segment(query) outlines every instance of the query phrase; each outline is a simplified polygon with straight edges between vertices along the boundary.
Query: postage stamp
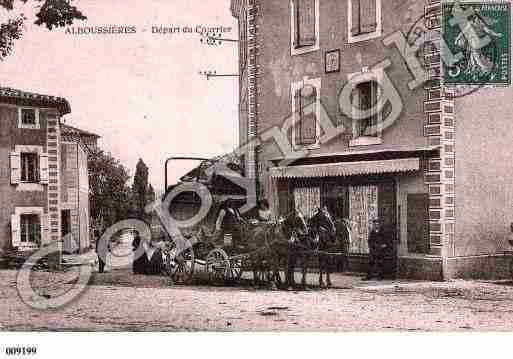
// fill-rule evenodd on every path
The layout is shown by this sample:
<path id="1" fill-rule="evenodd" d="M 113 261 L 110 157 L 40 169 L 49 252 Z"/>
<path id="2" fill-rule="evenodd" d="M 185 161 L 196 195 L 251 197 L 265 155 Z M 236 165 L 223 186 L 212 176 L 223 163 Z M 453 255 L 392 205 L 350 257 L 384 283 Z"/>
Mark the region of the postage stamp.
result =
<path id="1" fill-rule="evenodd" d="M 441 49 L 443 58 L 458 59 L 454 62 L 443 61 L 443 82 L 448 85 L 478 85 L 482 84 L 491 85 L 506 86 L 511 84 L 511 8 L 510 3 L 500 2 L 487 3 L 477 2 L 452 2 L 443 4 L 442 15 L 442 31 L 445 44 Z"/>

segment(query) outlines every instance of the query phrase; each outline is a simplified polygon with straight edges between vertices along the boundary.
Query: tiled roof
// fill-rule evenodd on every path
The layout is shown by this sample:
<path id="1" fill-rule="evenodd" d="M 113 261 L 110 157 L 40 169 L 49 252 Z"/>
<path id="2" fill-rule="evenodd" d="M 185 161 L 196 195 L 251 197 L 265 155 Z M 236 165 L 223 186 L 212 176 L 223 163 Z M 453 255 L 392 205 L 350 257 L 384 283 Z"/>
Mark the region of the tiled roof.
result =
<path id="1" fill-rule="evenodd" d="M 98 138 L 102 137 L 94 133 L 90 132 L 71 126 L 64 123 L 62 123 L 61 126 L 61 133 L 64 134 L 76 134 L 82 136 Z"/>
<path id="2" fill-rule="evenodd" d="M 11 88 L 7 87 L 0 87 L 0 100 L 5 99 L 15 103 L 22 102 L 49 105 L 58 108 L 62 116 L 63 115 L 71 112 L 71 109 L 69 103 L 66 99 L 59 97 L 41 94 L 34 93 Z"/>

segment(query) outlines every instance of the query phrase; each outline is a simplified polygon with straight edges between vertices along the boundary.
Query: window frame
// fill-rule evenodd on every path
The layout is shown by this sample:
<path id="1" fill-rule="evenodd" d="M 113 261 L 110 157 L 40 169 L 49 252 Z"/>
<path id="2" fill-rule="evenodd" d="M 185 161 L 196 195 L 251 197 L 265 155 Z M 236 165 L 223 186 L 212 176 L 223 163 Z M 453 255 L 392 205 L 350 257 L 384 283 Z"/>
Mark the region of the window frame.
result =
<path id="1" fill-rule="evenodd" d="M 14 153 L 19 154 L 20 160 L 19 176 L 19 180 L 16 184 L 16 191 L 35 191 L 39 192 L 43 191 L 46 184 L 49 184 L 42 177 L 48 178 L 48 167 L 44 175 L 41 171 L 44 171 L 43 166 L 46 163 L 42 163 L 42 156 L 47 157 L 47 154 L 43 150 L 43 146 L 27 145 L 15 145 Z M 22 173 L 21 162 L 21 153 L 33 153 L 38 156 L 37 165 L 38 163 L 38 182 L 26 182 L 21 180 Z"/>
<path id="2" fill-rule="evenodd" d="M 20 227 L 20 242 L 23 246 L 27 246 L 40 245 L 42 238 L 42 224 L 41 215 L 34 213 L 23 213 L 19 215 Z M 30 238 L 36 236 L 37 232 L 39 235 L 39 239 L 35 238 Z M 33 229 L 39 226 L 39 230 L 38 232 Z M 28 219 L 28 223 L 24 223 L 24 218 Z M 25 228 L 25 233 L 23 232 Z"/>
<path id="3" fill-rule="evenodd" d="M 290 40 L 291 56 L 299 55 L 316 51 L 320 50 L 320 44 L 319 40 L 320 34 L 319 28 L 320 22 L 320 6 L 319 4 L 320 0 L 314 0 L 315 2 L 315 44 L 310 46 L 296 47 L 294 46 L 296 35 L 296 17 L 295 4 L 296 0 L 290 0 L 290 28 L 291 38 Z"/>
<path id="4" fill-rule="evenodd" d="M 20 183 L 29 184 L 41 183 L 40 182 L 40 173 L 39 169 L 40 165 L 39 160 L 40 162 L 39 156 L 41 155 L 37 152 L 27 151 L 21 151 L 20 154 L 21 171 L 20 176 Z M 29 169 L 24 167 L 27 165 L 24 162 L 24 158 L 27 158 L 27 156 L 31 156 L 35 158 L 34 167 L 33 171 L 34 173 L 35 178 L 32 180 L 27 179 L 23 179 L 23 174 L 24 176 L 25 171 L 29 171 Z M 25 173 L 28 177 L 29 173 L 29 172 Z"/>
<path id="5" fill-rule="evenodd" d="M 383 115 L 382 111 L 377 113 L 377 118 L 378 130 L 376 136 L 360 136 L 358 130 L 358 120 L 355 119 L 356 115 L 355 116 L 353 105 L 352 107 L 352 114 L 351 118 L 352 126 L 352 138 L 349 143 L 350 147 L 362 146 L 377 145 L 382 144 L 382 128 L 378 125 L 383 123 Z M 377 96 L 378 102 L 382 92 L 381 84 L 383 83 L 383 75 L 384 77 L 383 69 L 379 68 L 370 71 L 366 68 L 363 68 L 361 72 L 349 74 L 348 76 L 348 80 L 353 88 L 362 83 L 373 81 L 378 84 L 378 91 Z M 358 74 L 358 81 L 353 80 Z"/>
<path id="6" fill-rule="evenodd" d="M 18 128 L 23 129 L 40 129 L 40 113 L 39 108 L 33 107 L 18 107 Z M 24 110 L 34 110 L 35 116 L 35 124 L 24 124 L 22 115 Z"/>
<path id="7" fill-rule="evenodd" d="M 13 215 L 18 218 L 19 228 L 17 229 L 19 232 L 19 243 L 17 247 L 19 250 L 36 249 L 40 247 L 45 241 L 47 234 L 47 223 L 44 222 L 48 220 L 47 215 L 45 215 L 43 207 L 16 207 Z M 23 215 L 35 215 L 39 218 L 40 232 L 40 243 L 33 242 L 27 241 L 23 242 L 21 239 L 21 231 L 22 225 L 21 220 Z M 13 241 L 13 238 L 10 239 Z"/>
<path id="8" fill-rule="evenodd" d="M 374 32 L 361 34 L 357 35 L 353 35 L 351 31 L 353 22 L 352 15 L 353 0 L 348 0 L 348 19 L 347 23 L 348 43 L 354 43 L 368 40 L 378 38 L 382 36 L 382 0 L 376 0 L 376 29 Z"/>
<path id="9" fill-rule="evenodd" d="M 321 105 L 320 101 L 322 85 L 322 78 L 308 79 L 304 77 L 303 81 L 293 82 L 291 85 L 291 104 L 292 116 L 293 120 L 291 130 L 292 128 L 292 146 L 295 151 L 298 151 L 308 149 L 315 149 L 320 148 L 320 137 L 321 128 L 320 123 Z M 296 144 L 296 133 L 295 126 L 300 120 L 295 110 L 296 104 L 295 93 L 306 85 L 310 85 L 316 89 L 316 110 L 315 108 L 316 116 L 316 142 L 312 144 L 306 145 Z"/>

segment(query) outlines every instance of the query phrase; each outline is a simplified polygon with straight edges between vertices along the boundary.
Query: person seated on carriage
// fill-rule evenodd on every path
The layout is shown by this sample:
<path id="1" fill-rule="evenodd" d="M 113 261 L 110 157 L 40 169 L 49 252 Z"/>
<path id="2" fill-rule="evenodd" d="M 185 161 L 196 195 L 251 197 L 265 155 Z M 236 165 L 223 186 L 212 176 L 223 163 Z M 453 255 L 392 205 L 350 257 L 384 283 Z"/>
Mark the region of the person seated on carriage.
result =
<path id="1" fill-rule="evenodd" d="M 217 219 L 216 224 L 216 231 L 221 231 L 221 238 L 223 238 L 224 245 L 231 245 L 236 246 L 241 244 L 241 224 L 245 222 L 240 213 L 233 199 L 227 199 L 221 206 Z"/>
<path id="2" fill-rule="evenodd" d="M 263 199 L 258 202 L 258 207 L 257 218 L 259 222 L 271 222 L 273 218 L 273 215 L 269 207 L 269 202 L 265 199 Z"/>

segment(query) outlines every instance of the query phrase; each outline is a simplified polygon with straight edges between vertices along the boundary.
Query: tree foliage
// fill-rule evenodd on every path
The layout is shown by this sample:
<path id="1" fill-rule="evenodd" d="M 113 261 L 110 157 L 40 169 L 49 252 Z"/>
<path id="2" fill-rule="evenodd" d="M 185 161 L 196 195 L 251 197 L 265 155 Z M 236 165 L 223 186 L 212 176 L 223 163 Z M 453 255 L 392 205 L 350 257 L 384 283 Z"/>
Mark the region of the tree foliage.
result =
<path id="1" fill-rule="evenodd" d="M 39 26 L 44 26 L 51 31 L 55 27 L 62 27 L 73 24 L 74 20 L 86 20 L 87 18 L 79 9 L 71 4 L 72 0 L 0 0 L 0 7 L 9 12 L 14 11 L 16 2 L 24 3 L 33 2 L 36 9 L 36 19 L 34 23 Z M 2 60 L 10 54 L 16 40 L 20 39 L 23 33 L 24 24 L 27 19 L 23 14 L 15 14 L 4 23 L 0 25 L 0 60 Z"/>
<path id="2" fill-rule="evenodd" d="M 127 183 L 130 177 L 127 169 L 116 159 L 109 154 L 101 150 L 94 150 L 89 156 L 88 160 L 89 172 L 90 194 L 90 211 L 92 220 L 95 224 L 100 226 L 102 231 L 118 221 L 125 219 L 130 216 L 131 206 L 131 191 Z"/>
<path id="3" fill-rule="evenodd" d="M 149 182 L 148 183 L 149 170 L 147 166 L 141 158 L 137 164 L 132 187 L 132 191 L 134 207 L 136 215 L 140 218 L 144 218 L 144 210 L 148 202 Z"/>

